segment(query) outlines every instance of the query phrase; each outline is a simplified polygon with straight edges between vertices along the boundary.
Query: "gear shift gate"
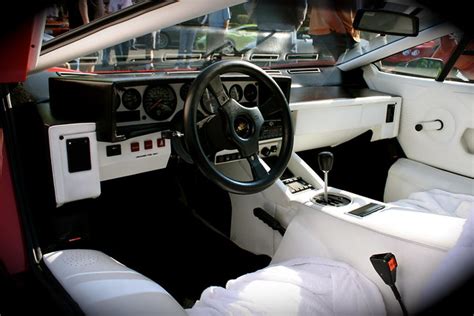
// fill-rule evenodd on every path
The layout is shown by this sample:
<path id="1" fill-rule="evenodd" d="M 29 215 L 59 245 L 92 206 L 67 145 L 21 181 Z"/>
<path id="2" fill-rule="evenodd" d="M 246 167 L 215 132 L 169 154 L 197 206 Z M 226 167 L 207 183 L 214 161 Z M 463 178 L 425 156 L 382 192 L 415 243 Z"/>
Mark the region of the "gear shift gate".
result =
<path id="1" fill-rule="evenodd" d="M 333 193 L 329 193 L 327 197 L 327 201 L 325 198 L 324 193 L 322 193 L 317 195 L 312 198 L 311 199 L 312 202 L 320 205 L 327 206 L 339 207 L 347 205 L 351 203 L 351 201 L 348 197 L 341 195 Z"/>

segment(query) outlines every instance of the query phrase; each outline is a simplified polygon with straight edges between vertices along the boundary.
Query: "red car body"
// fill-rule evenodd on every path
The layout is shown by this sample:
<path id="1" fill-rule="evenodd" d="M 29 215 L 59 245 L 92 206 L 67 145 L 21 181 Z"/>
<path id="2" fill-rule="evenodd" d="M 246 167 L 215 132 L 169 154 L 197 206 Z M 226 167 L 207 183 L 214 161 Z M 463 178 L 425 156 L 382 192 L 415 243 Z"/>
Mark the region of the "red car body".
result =
<path id="1" fill-rule="evenodd" d="M 399 64 L 408 62 L 414 59 L 425 57 L 432 57 L 436 51 L 440 46 L 440 40 L 436 39 L 438 40 L 433 40 L 403 51 L 399 53 L 393 55 L 383 60 L 384 63 Z"/>

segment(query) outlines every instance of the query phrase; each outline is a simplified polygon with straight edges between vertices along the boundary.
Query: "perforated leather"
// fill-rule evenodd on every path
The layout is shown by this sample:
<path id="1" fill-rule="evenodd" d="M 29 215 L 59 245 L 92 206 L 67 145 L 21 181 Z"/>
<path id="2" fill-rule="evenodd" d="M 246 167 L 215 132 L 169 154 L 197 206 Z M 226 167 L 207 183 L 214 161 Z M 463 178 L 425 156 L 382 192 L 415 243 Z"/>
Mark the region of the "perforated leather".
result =
<path id="1" fill-rule="evenodd" d="M 43 256 L 44 263 L 72 298 L 87 315 L 186 315 L 184 309 L 173 299 L 169 293 L 158 284 L 101 252 L 93 250 L 78 250 L 66 250 L 49 253 Z"/>

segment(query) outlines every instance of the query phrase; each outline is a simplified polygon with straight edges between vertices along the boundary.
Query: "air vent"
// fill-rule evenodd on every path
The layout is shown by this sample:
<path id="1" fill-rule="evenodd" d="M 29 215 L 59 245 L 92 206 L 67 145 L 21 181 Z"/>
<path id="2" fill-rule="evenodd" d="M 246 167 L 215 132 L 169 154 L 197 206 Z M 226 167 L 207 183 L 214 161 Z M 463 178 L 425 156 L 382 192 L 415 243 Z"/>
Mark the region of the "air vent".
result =
<path id="1" fill-rule="evenodd" d="M 59 75 L 57 76 L 65 76 L 63 77 L 71 76 L 82 76 L 86 77 L 91 76 L 97 76 L 97 74 L 95 73 L 91 73 L 75 72 L 76 71 L 70 72 L 63 72 L 59 71 L 61 72 L 55 72 Z"/>
<path id="2" fill-rule="evenodd" d="M 319 58 L 319 54 L 315 53 L 289 53 L 291 54 L 287 54 L 285 59 L 288 60 L 318 60 Z"/>
<path id="3" fill-rule="evenodd" d="M 283 73 L 279 70 L 265 70 L 266 73 L 270 75 L 280 75 Z"/>
<path id="4" fill-rule="evenodd" d="M 166 75 L 170 75 L 185 74 L 187 75 L 192 74 L 199 74 L 200 72 L 201 71 L 197 71 L 193 70 L 194 71 L 189 70 L 185 70 L 179 71 L 179 70 L 177 71 L 172 71 L 166 72 Z"/>
<path id="5" fill-rule="evenodd" d="M 202 54 L 187 54 L 185 55 L 181 54 L 176 54 L 168 53 L 163 56 L 163 61 L 192 61 L 201 60 L 202 58 Z"/>
<path id="6" fill-rule="evenodd" d="M 263 54 L 259 53 L 261 54 L 252 54 L 250 58 L 250 60 L 255 61 L 273 61 L 278 60 L 279 56 L 278 54 Z"/>
<path id="7" fill-rule="evenodd" d="M 292 69 L 288 70 L 288 73 L 293 74 L 302 74 L 317 73 L 321 73 L 321 72 L 320 68 L 312 67 L 314 68 L 300 68 Z"/>

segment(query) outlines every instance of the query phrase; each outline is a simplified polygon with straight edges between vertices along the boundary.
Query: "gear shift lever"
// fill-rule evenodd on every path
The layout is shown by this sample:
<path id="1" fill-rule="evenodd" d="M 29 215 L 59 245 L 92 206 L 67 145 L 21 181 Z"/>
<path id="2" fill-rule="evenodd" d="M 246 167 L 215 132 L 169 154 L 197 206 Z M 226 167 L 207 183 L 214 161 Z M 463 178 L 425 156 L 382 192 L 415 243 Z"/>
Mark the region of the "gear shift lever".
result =
<path id="1" fill-rule="evenodd" d="M 346 195 L 339 193 L 331 192 L 333 193 L 328 193 L 328 173 L 332 170 L 334 159 L 334 155 L 330 152 L 327 151 L 318 153 L 318 162 L 320 170 L 324 173 L 324 192 L 318 194 L 311 198 L 311 201 L 314 203 L 324 207 L 327 206 L 335 207 L 339 207 L 347 205 L 351 203 L 351 198 Z"/>
<path id="2" fill-rule="evenodd" d="M 320 170 L 323 171 L 324 175 L 324 199 L 327 204 L 328 202 L 328 174 L 331 170 L 333 166 L 334 157 L 332 153 L 327 151 L 323 151 L 325 152 L 320 152 L 318 155 L 318 162 Z"/>

